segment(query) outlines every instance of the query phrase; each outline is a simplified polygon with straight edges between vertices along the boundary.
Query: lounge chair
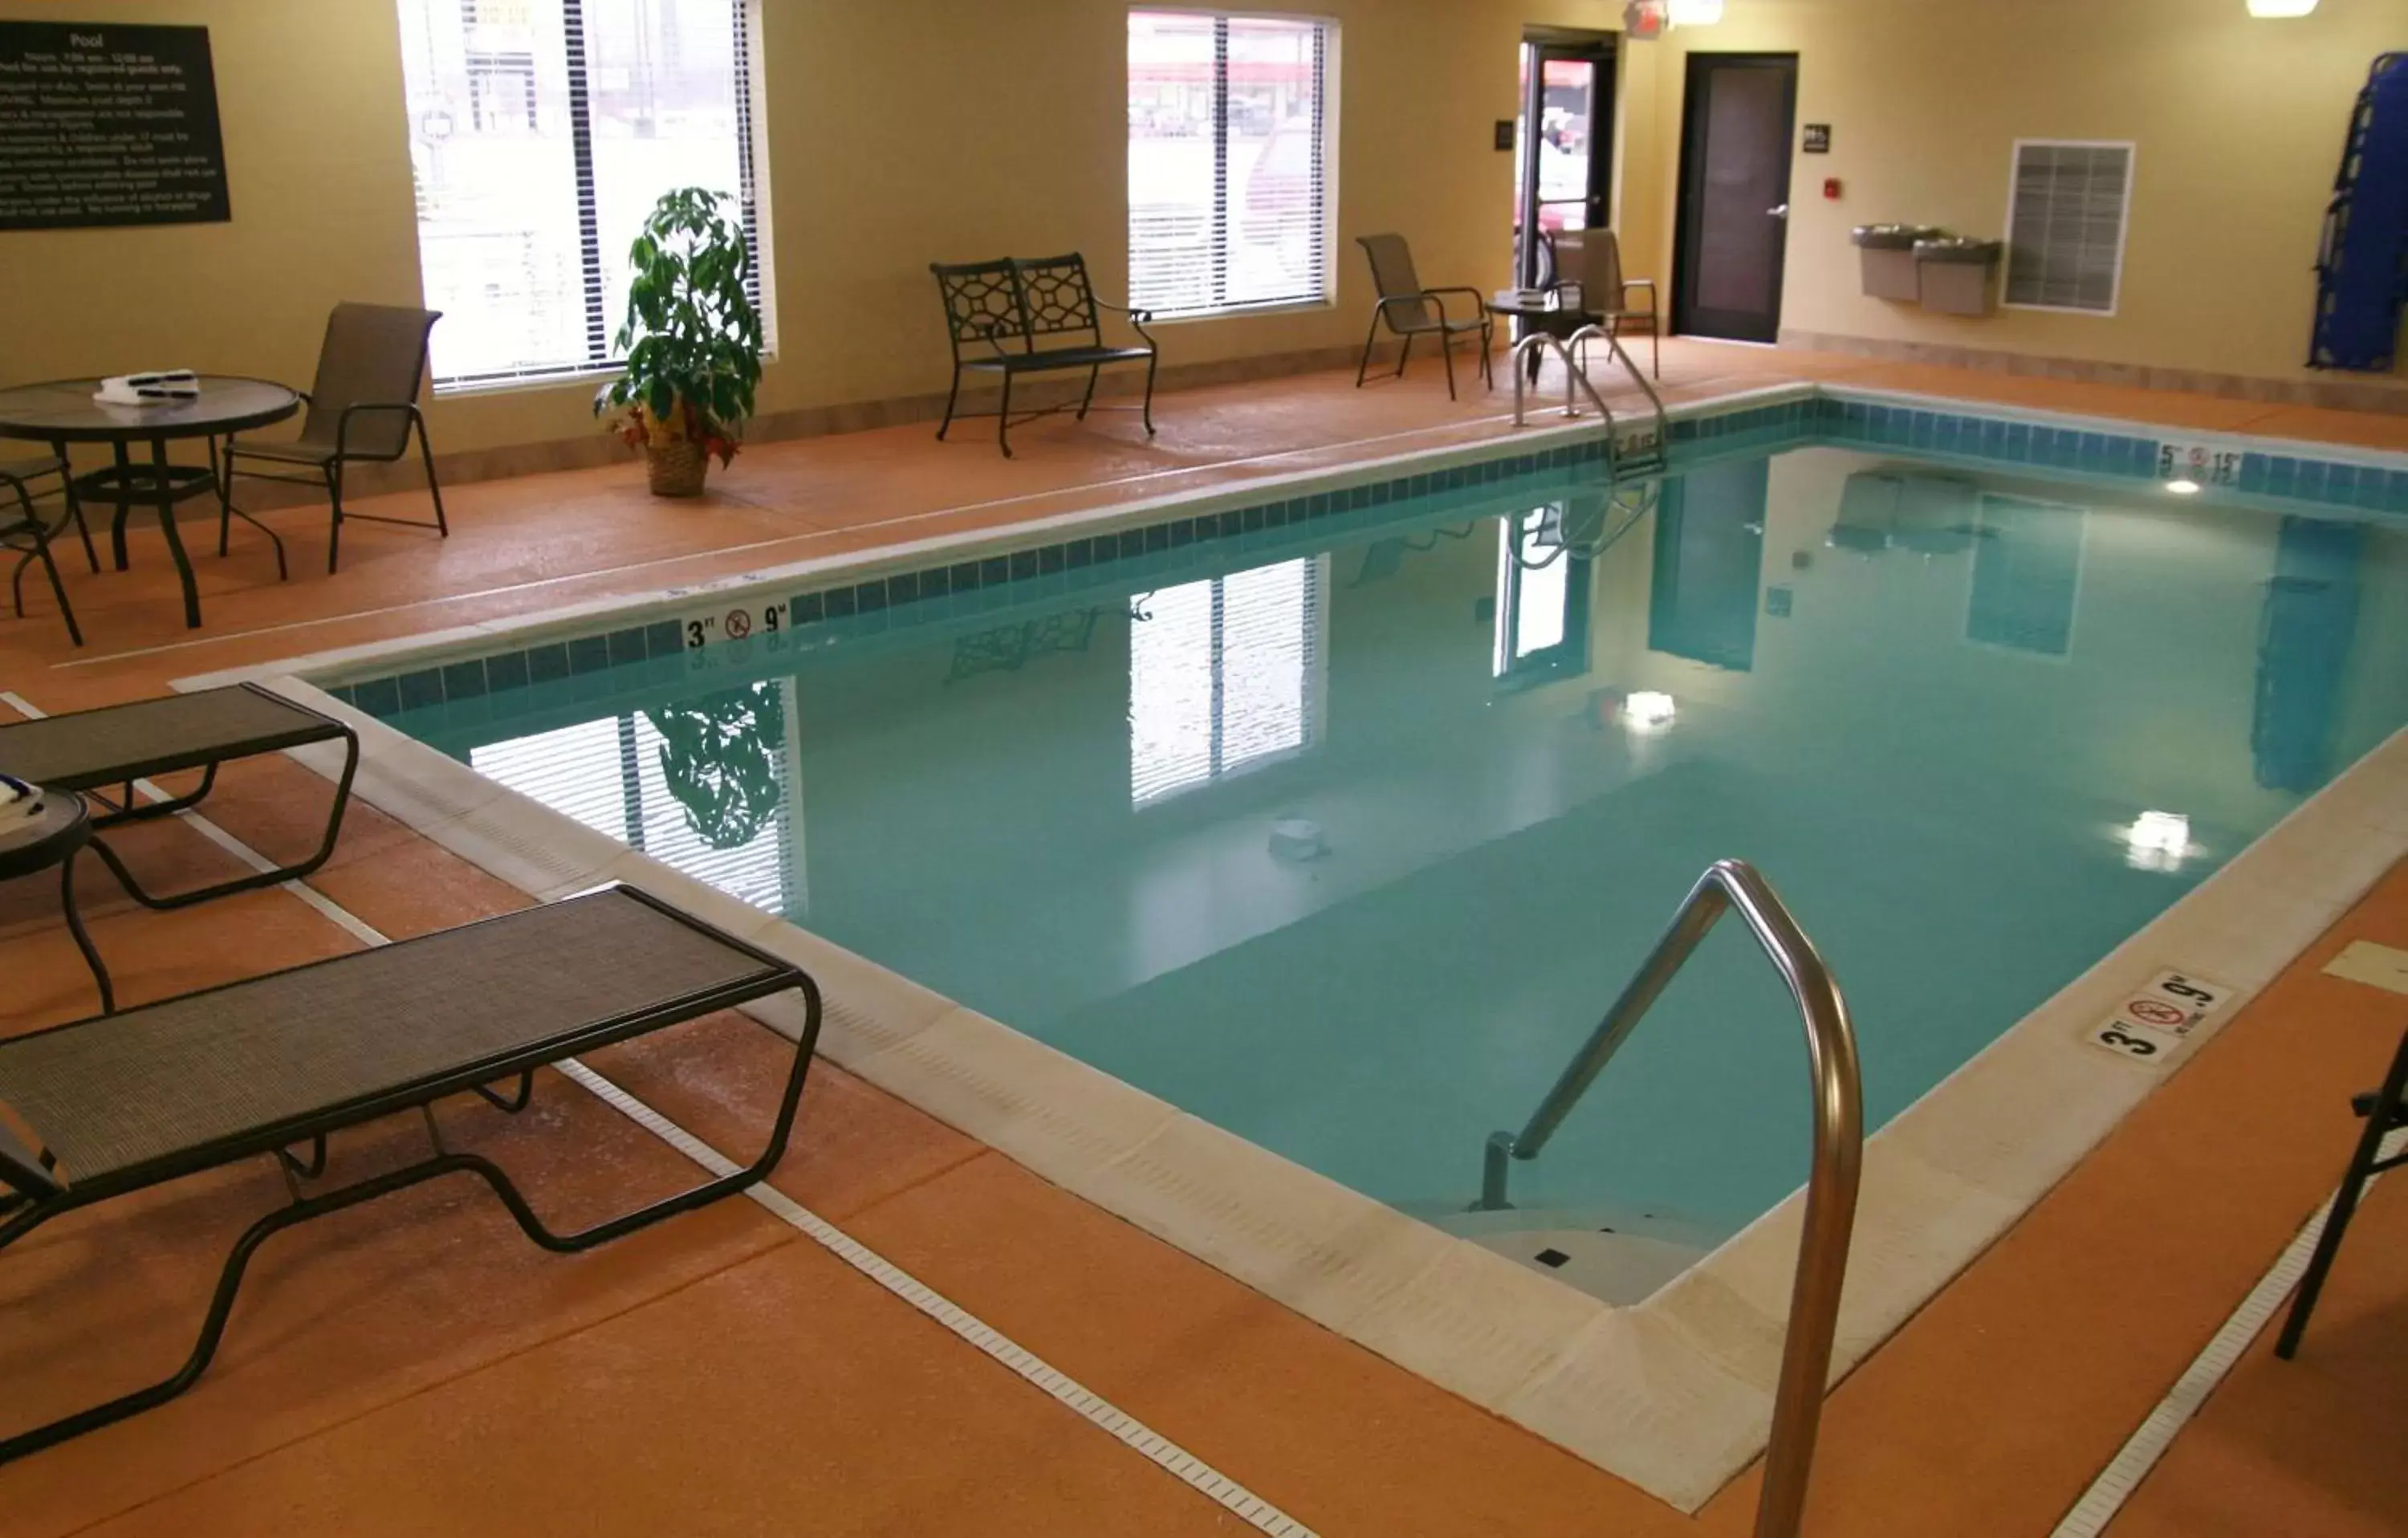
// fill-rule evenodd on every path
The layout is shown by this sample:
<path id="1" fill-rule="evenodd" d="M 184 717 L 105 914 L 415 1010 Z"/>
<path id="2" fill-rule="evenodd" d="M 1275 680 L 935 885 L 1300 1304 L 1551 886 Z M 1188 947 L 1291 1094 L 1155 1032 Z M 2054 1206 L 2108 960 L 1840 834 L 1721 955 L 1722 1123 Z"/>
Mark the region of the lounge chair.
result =
<path id="1" fill-rule="evenodd" d="M 1416 337 L 1432 334 L 1439 338 L 1451 400 L 1456 397 L 1452 345 L 1457 336 L 1477 333 L 1481 350 L 1479 363 L 1482 378 L 1493 388 L 1493 316 L 1479 291 L 1466 287 L 1424 287 L 1418 279 L 1408 243 L 1400 234 L 1383 234 L 1357 237 L 1369 259 L 1378 295 L 1358 371 L 1356 385 L 1361 388 L 1382 323 L 1404 339 L 1394 374 L 1401 377 Z M 1469 316 L 1450 317 L 1446 306 L 1447 295 L 1468 296 L 1472 309 Z"/>
<path id="2" fill-rule="evenodd" d="M 171 895 L 154 896 L 142 887 L 105 839 L 93 837 L 92 847 L 137 903 L 163 911 L 308 876 L 330 858 L 342 824 L 358 759 L 358 740 L 349 726 L 251 684 L 245 683 L 0 726 L 0 771 L 51 789 L 81 793 L 95 809 L 91 825 L 97 833 L 123 824 L 165 816 L 191 809 L 208 796 L 222 764 L 317 742 L 341 740 L 347 751 L 320 848 L 301 862 Z M 136 802 L 133 781 L 194 769 L 204 771 L 198 786 L 185 796 L 149 804 Z M 119 799 L 110 802 L 100 792 L 117 786 Z"/>
<path id="3" fill-rule="evenodd" d="M 217 1349 L 248 1262 L 263 1243 L 281 1229 L 455 1172 L 484 1179 L 530 1239 L 552 1252 L 578 1252 L 745 1189 L 774 1169 L 788 1143 L 821 1020 L 820 992 L 803 971 L 630 887 L 614 886 L 546 906 L 0 1042 L 0 1100 L 43 1145 L 37 1153 L 0 1127 L 0 1186 L 17 1192 L 0 1211 L 0 1249 L 65 1213 L 252 1157 L 277 1161 L 292 1199 L 253 1223 L 232 1245 L 191 1355 L 175 1373 L 153 1384 L 0 1441 L 3 1463 L 167 1401 L 197 1381 Z M 792 988 L 804 995 L 805 1022 L 764 1151 L 750 1165 L 570 1234 L 548 1229 L 504 1171 L 484 1157 L 448 1149 L 431 1109 L 442 1098 L 476 1092 L 507 1113 L 526 1104 L 538 1067 Z M 324 1172 L 330 1134 L 409 1110 L 423 1115 L 432 1151 L 423 1159 L 304 1193 L 303 1182 Z M 516 1079 L 516 1094 L 507 1100 L 488 1086 Z"/>

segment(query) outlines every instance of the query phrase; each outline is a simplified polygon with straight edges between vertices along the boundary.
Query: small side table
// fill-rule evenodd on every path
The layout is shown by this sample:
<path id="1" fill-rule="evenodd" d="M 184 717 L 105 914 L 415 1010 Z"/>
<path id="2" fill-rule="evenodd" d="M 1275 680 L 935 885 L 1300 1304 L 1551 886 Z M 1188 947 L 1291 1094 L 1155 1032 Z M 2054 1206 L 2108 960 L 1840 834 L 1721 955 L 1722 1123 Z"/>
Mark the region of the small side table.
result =
<path id="1" fill-rule="evenodd" d="M 0 835 L 0 880 L 36 874 L 55 866 L 60 870 L 62 904 L 68 930 L 95 979 L 104 1013 L 114 1013 L 113 988 L 106 968 L 82 923 L 74 894 L 74 860 L 91 839 L 91 826 L 84 801 L 73 793 L 42 788 L 34 818 Z"/>

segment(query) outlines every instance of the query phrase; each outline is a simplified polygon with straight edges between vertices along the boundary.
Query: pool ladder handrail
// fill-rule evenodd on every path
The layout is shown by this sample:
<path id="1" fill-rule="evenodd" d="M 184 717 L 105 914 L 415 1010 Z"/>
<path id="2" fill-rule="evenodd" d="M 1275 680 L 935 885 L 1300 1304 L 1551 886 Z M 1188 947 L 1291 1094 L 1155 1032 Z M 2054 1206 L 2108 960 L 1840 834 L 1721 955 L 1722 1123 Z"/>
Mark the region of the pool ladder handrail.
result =
<path id="1" fill-rule="evenodd" d="M 1803 1018 L 1814 1095 L 1813 1149 L 1803 1227 L 1755 1531 L 1756 1538 L 1794 1538 L 1799 1528 L 1827 1386 L 1858 1191 L 1863 1140 L 1860 1067 L 1845 999 L 1815 947 L 1762 875 L 1745 861 L 1715 861 L 1694 884 L 1666 931 L 1519 1134 L 1493 1133 L 1486 1144 L 1480 1210 L 1506 1209 L 1510 1160 L 1534 1158 L 1723 913 L 1735 908 L 1787 984 Z"/>
<path id="2" fill-rule="evenodd" d="M 1534 351 L 1554 351 L 1565 367 L 1566 376 L 1564 417 L 1578 417 L 1578 395 L 1586 394 L 1606 426 L 1610 464 L 1614 470 L 1642 471 L 1663 467 L 1669 455 L 1669 415 L 1659 393 L 1619 342 L 1613 332 L 1598 323 L 1587 323 L 1562 338 L 1536 330 L 1517 340 L 1511 352 L 1514 393 L 1513 420 L 1516 426 L 1526 424 L 1525 399 L 1528 355 Z M 1609 356 L 1618 361 L 1649 403 L 1655 434 L 1652 446 L 1636 453 L 1627 462 L 1621 460 L 1613 414 L 1579 361 L 1586 343 L 1594 338 L 1605 342 Z"/>

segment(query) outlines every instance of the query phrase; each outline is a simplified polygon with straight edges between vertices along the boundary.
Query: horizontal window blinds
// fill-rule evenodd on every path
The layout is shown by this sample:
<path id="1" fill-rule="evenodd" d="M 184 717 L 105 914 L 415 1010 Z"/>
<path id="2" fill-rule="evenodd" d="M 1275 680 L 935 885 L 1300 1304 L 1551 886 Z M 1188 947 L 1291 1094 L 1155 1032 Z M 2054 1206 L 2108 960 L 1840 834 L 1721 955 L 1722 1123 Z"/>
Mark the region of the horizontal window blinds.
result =
<path id="1" fill-rule="evenodd" d="M 1137 600 L 1130 628 L 1130 735 L 1132 802 L 1140 806 L 1301 750 L 1312 740 L 1323 663 L 1318 654 L 1323 584 L 1319 559 L 1303 559 L 1157 591 Z"/>
<path id="2" fill-rule="evenodd" d="M 1128 39 L 1128 180 L 1131 304 L 1170 315 L 1327 300 L 1330 295 L 1328 24 L 1309 20 L 1138 9 L 1130 14 Z"/>
<path id="3" fill-rule="evenodd" d="M 755 253 L 762 252 L 753 153 L 753 0 L 398 0 L 424 301 L 446 316 L 431 338 L 437 388 L 506 382 L 607 369 L 627 295 L 627 248 L 659 195 L 692 185 L 729 194 L 728 213 L 741 219 Z M 769 316 L 758 261 L 751 280 L 755 306 Z"/>

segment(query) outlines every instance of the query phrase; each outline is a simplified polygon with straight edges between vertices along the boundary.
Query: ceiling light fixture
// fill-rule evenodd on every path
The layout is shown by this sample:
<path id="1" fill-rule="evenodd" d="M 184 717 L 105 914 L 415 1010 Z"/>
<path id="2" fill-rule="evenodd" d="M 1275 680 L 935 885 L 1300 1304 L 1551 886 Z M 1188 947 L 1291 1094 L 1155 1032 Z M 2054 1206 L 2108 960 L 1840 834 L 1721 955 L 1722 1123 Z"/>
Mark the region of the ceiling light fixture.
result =
<path id="1" fill-rule="evenodd" d="M 2190 496 L 2199 494 L 2203 488 L 2200 482 L 2186 478 L 2177 478 L 2164 482 L 2164 489 L 2170 493 L 2180 496 Z"/>
<path id="2" fill-rule="evenodd" d="M 1669 20 L 1673 27 L 1704 26 L 1718 23 L 1722 19 L 1725 7 L 1724 0 L 1670 0 Z M 2297 0 L 2274 0 L 2274 3 L 2297 3 Z M 2252 0 L 2253 5 L 2266 0 Z M 2307 0 L 2313 6 L 2314 0 Z"/>
<path id="3" fill-rule="evenodd" d="M 2247 10 L 2250 17 L 2261 19 L 2290 19 L 2307 16 L 2315 8 L 2317 0 L 2247 0 Z"/>

